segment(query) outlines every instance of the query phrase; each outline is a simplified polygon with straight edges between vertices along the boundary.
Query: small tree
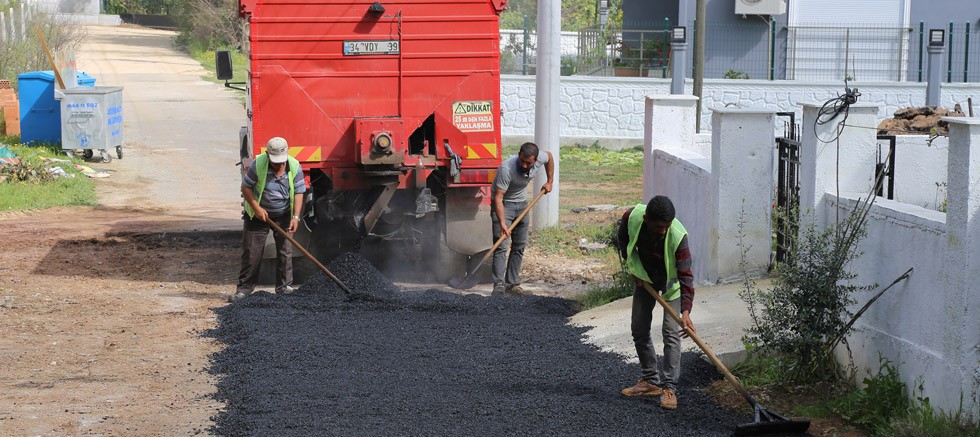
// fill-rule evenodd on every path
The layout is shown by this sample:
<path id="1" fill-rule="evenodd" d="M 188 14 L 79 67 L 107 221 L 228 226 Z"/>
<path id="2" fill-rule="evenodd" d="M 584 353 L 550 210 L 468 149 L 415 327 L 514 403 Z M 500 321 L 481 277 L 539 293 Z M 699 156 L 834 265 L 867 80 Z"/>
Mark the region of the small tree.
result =
<path id="1" fill-rule="evenodd" d="M 820 230 L 812 224 L 801 227 L 802 233 L 787 262 L 777 265 L 771 291 L 760 290 L 749 283 L 739 295 L 749 306 L 753 324 L 748 330 L 747 342 L 759 346 L 757 352 L 777 354 L 785 358 L 782 379 L 791 382 L 805 383 L 837 378 L 837 366 L 829 346 L 848 323 L 848 306 L 855 302 L 851 296 L 857 292 L 869 290 L 877 285 L 861 286 L 851 284 L 857 275 L 847 270 L 847 265 L 861 254 L 854 249 L 863 234 L 866 215 L 857 210 L 842 222 Z"/>

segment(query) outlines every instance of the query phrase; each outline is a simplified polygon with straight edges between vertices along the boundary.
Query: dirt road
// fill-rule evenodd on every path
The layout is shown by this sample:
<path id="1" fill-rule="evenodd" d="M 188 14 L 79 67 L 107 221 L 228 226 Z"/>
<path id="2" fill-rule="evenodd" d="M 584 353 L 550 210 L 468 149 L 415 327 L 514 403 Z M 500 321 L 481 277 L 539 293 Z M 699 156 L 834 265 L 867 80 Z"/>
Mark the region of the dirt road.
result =
<path id="1" fill-rule="evenodd" d="M 174 33 L 130 27 L 88 27 L 84 46 L 77 54 L 80 69 L 95 77 L 98 85 L 123 85 L 126 144 L 123 159 L 91 166 L 112 171 L 112 177 L 98 181 L 99 207 L 0 213 L 0 367 L 0 435 L 194 435 L 210 428 L 212 415 L 223 406 L 213 400 L 214 383 L 204 369 L 217 347 L 199 334 L 216 324 L 211 308 L 222 305 L 235 281 L 240 233 L 237 157 L 237 133 L 244 113 L 238 98 L 218 85 L 199 79 L 205 73 L 198 64 L 172 47 Z"/>
<path id="2" fill-rule="evenodd" d="M 237 95 L 202 79 L 202 67 L 174 48 L 172 32 L 129 27 L 88 27 L 84 46 L 77 55 L 80 69 L 97 79 L 97 85 L 123 85 L 125 128 L 124 158 L 90 165 L 112 172 L 112 177 L 97 181 L 99 207 L 0 213 L 0 435 L 192 435 L 210 430 L 214 413 L 224 407 L 214 399 L 215 382 L 205 370 L 218 346 L 201 333 L 217 324 L 212 308 L 225 305 L 225 298 L 232 292 L 239 263 L 240 208 L 237 134 L 244 112 Z M 601 268 L 601 264 L 552 259 L 537 255 L 532 247 L 525 259 L 526 277 L 538 279 L 541 293 L 562 295 L 562 284 L 579 286 Z"/>

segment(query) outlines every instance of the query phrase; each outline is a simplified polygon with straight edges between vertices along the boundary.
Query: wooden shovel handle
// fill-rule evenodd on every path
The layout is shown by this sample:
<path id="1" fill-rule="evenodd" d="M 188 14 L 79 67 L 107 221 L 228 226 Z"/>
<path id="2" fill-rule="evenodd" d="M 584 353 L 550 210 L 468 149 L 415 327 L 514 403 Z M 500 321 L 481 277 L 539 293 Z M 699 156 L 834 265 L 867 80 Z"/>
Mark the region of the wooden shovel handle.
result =
<path id="1" fill-rule="evenodd" d="M 546 192 L 542 189 L 533 199 L 523 211 L 516 217 L 508 228 L 508 233 L 512 232 L 516 226 L 527 214 Z M 507 237 L 506 235 L 501 235 L 497 240 L 482 258 L 480 261 L 469 274 L 475 273 L 489 258 L 493 253 L 502 243 Z"/>
<path id="2" fill-rule="evenodd" d="M 702 349 L 712 362 L 737 390 L 754 408 L 757 404 L 742 384 L 727 368 L 694 331 L 684 326 L 682 319 L 673 309 L 648 282 L 641 280 L 642 285 L 649 294 L 653 296 L 662 307 L 667 314 L 678 323 L 696 344 Z"/>
<path id="3" fill-rule="evenodd" d="M 290 235 L 279 226 L 270 218 L 266 220 L 270 226 L 290 241 L 293 245 L 296 248 L 319 268 L 349 295 L 351 294 L 350 289 L 324 266 L 311 254 L 304 248 Z"/>

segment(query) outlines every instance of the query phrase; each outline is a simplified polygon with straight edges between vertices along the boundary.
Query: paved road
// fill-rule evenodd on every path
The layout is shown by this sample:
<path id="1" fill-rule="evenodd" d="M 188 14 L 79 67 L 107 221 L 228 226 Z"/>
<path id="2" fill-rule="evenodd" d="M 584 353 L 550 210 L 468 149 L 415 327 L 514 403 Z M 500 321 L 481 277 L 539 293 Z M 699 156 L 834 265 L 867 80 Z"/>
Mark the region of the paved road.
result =
<path id="1" fill-rule="evenodd" d="M 113 176 L 99 182 L 99 203 L 103 206 L 165 211 L 169 214 L 235 220 L 240 212 L 238 156 L 238 132 L 244 118 L 243 105 L 239 94 L 201 78 L 208 73 L 198 63 L 174 46 L 175 32 L 125 26 L 115 27 L 89 26 L 84 44 L 77 53 L 79 69 L 96 79 L 96 85 L 123 86 L 125 131 L 124 158 L 107 164 L 93 163 L 94 167 L 104 168 L 113 172 Z"/>

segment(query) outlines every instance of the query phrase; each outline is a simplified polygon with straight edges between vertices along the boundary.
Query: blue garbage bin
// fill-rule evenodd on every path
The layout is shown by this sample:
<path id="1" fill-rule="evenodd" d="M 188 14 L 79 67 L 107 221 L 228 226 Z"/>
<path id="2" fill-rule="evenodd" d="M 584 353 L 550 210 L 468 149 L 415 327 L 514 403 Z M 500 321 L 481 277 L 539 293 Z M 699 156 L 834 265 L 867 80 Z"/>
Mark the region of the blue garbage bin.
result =
<path id="1" fill-rule="evenodd" d="M 54 91 L 55 77 L 52 70 L 21 73 L 18 77 L 18 96 L 20 103 L 21 135 L 21 142 L 25 143 L 40 142 L 60 144 L 61 140 L 61 112 L 60 103 L 54 99 Z M 83 72 L 78 72 L 78 86 L 95 86 L 96 79 Z"/>

